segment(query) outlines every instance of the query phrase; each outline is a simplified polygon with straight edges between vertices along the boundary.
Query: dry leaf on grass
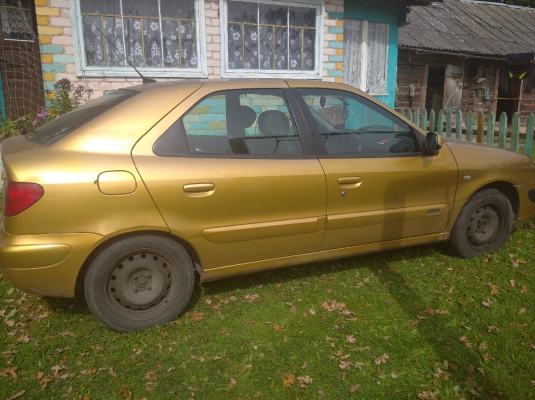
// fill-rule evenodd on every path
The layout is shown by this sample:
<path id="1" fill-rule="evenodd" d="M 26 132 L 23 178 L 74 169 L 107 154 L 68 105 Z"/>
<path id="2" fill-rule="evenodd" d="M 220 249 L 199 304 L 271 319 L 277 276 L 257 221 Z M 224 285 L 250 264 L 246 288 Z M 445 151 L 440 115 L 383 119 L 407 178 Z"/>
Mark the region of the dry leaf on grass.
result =
<path id="1" fill-rule="evenodd" d="M 374 362 L 378 365 L 382 364 L 380 363 L 386 364 L 386 361 L 389 357 L 386 353 L 376 358 Z"/>
<path id="2" fill-rule="evenodd" d="M 356 384 L 354 385 L 349 388 L 349 392 L 351 393 L 355 393 L 361 386 L 360 384 Z"/>
<path id="3" fill-rule="evenodd" d="M 284 388 L 288 388 L 292 387 L 295 381 L 295 376 L 292 374 L 287 372 L 285 375 L 286 379 L 283 380 L 283 386 Z"/>

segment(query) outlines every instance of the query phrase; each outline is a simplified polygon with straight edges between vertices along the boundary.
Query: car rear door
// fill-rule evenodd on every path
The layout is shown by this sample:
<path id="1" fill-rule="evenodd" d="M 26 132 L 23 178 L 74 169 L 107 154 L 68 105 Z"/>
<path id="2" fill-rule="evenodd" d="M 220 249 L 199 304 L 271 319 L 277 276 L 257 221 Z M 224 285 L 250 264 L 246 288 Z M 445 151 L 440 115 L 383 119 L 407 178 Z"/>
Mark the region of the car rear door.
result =
<path id="1" fill-rule="evenodd" d="M 318 251 L 323 244 L 326 206 L 326 187 L 324 174 L 301 116 L 297 114 L 297 123 L 291 112 L 293 99 L 285 96 L 286 83 L 282 81 L 250 82 L 239 83 L 221 82 L 206 84 L 166 117 L 136 145 L 133 151 L 133 158 L 148 189 L 173 234 L 189 242 L 199 253 L 205 270 L 233 266 L 233 273 L 248 269 L 245 263 Z"/>
<path id="2" fill-rule="evenodd" d="M 293 82 L 289 84 L 300 88 L 294 91 L 296 97 L 301 99 L 307 122 L 316 129 L 315 141 L 326 176 L 328 196 L 327 213 L 327 228 L 323 250 L 396 240 L 439 233 L 443 231 L 451 214 L 458 177 L 457 165 L 450 151 L 445 147 L 435 156 L 423 156 L 419 144 L 424 137 L 391 111 L 355 92 L 341 90 L 337 87 L 317 89 L 312 83 Z"/>

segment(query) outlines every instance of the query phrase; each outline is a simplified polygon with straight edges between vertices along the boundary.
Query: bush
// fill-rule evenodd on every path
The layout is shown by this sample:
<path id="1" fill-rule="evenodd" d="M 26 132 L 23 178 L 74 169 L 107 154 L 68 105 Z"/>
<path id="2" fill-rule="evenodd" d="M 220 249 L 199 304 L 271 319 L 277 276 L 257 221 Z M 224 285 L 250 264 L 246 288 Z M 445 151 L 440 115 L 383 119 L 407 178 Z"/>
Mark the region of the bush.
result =
<path id="1" fill-rule="evenodd" d="M 41 108 L 35 115 L 27 115 L 14 119 L 0 120 L 0 141 L 6 138 L 26 133 L 42 125 L 51 120 L 59 117 L 80 106 L 89 100 L 93 94 L 93 90 L 81 84 L 74 85 L 69 79 L 65 78 L 58 81 L 54 84 L 54 90 L 46 91 L 46 107 Z"/>

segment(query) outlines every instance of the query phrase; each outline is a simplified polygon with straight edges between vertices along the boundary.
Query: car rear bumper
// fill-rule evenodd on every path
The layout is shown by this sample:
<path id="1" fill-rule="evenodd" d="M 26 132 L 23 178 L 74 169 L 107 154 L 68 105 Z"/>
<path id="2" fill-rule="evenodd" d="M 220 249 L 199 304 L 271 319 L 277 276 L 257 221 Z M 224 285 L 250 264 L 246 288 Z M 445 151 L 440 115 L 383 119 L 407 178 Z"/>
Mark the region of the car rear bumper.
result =
<path id="1" fill-rule="evenodd" d="M 92 251 L 102 241 L 103 236 L 95 234 L 65 234 L 43 235 L 12 235 L 2 232 L 0 236 L 0 267 L 11 282 L 20 290 L 28 293 L 58 297 L 74 297 L 77 276 L 84 262 Z"/>
<path id="2" fill-rule="evenodd" d="M 517 224 L 519 225 L 527 222 L 535 217 L 535 181 L 530 182 L 518 185 L 515 185 L 516 189 L 517 189 L 520 201 L 520 207 L 517 220 Z"/>

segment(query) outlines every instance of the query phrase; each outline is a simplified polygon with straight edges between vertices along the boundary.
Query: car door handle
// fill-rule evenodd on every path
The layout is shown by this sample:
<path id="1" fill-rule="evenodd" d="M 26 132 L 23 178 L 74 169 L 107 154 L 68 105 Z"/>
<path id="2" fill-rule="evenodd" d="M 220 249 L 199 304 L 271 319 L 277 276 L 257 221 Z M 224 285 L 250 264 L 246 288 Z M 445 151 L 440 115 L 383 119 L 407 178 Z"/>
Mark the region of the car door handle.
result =
<path id="1" fill-rule="evenodd" d="M 211 192 L 215 190 L 215 185 L 211 183 L 201 183 L 197 184 L 188 184 L 183 187 L 184 192 L 189 193 L 194 193 Z"/>
<path id="2" fill-rule="evenodd" d="M 340 177 L 338 180 L 338 184 L 343 188 L 355 188 L 361 185 L 362 181 L 361 177 Z"/>

